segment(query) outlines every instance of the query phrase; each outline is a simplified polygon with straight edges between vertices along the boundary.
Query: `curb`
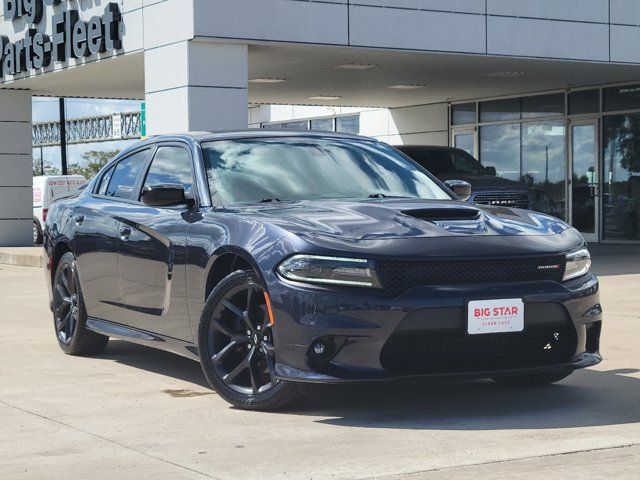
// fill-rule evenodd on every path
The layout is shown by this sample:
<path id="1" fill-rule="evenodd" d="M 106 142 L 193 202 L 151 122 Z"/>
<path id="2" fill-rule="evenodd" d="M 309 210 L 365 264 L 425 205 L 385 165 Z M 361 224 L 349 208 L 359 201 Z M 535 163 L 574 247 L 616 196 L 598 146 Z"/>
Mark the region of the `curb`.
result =
<path id="1" fill-rule="evenodd" d="M 41 253 L 31 252 L 20 252 L 13 249 L 10 251 L 4 251 L 0 248 L 0 264 L 4 265 L 43 268 L 45 267 L 45 261 L 42 249 L 39 249 Z"/>

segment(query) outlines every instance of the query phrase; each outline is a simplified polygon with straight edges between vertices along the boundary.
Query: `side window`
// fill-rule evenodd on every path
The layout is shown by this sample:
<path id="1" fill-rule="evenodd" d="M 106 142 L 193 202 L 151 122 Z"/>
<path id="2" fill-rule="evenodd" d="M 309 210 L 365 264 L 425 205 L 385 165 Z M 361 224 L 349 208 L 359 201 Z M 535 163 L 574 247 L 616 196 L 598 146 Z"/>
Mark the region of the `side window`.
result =
<path id="1" fill-rule="evenodd" d="M 143 188 L 147 188 L 155 184 L 182 184 L 185 190 L 185 194 L 189 195 L 192 189 L 194 181 L 193 177 L 191 157 L 190 153 L 186 149 L 179 147 L 168 146 L 158 148 L 146 177 Z"/>
<path id="2" fill-rule="evenodd" d="M 115 167 L 111 176 L 105 195 L 108 196 L 126 199 L 135 199 L 134 190 L 140 174 L 146 160 L 148 150 L 144 150 L 128 157 L 118 163 Z"/>
<path id="3" fill-rule="evenodd" d="M 114 169 L 112 166 L 103 176 L 97 189 L 96 192 L 99 195 L 106 195 L 107 188 L 113 173 Z"/>

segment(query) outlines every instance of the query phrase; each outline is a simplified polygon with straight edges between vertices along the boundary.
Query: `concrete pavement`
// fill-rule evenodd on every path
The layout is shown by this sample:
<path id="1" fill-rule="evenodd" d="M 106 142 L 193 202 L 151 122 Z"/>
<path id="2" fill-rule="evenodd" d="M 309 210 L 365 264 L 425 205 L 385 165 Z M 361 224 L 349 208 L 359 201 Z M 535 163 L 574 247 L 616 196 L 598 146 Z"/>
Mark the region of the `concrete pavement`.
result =
<path id="1" fill-rule="evenodd" d="M 606 321 L 602 346 L 606 361 L 594 369 L 578 372 L 557 386 L 532 390 L 514 390 L 486 381 L 475 381 L 311 388 L 313 399 L 286 413 L 251 413 L 233 409 L 208 389 L 197 364 L 177 356 L 114 340 L 99 358 L 79 358 L 62 355 L 56 344 L 47 303 L 42 269 L 0 266 L 0 479 L 254 479 L 401 478 L 427 480 L 479 478 L 566 479 L 584 476 L 629 479 L 640 478 L 640 257 L 632 253 L 596 259 L 596 270 L 604 274 L 601 278 Z"/>

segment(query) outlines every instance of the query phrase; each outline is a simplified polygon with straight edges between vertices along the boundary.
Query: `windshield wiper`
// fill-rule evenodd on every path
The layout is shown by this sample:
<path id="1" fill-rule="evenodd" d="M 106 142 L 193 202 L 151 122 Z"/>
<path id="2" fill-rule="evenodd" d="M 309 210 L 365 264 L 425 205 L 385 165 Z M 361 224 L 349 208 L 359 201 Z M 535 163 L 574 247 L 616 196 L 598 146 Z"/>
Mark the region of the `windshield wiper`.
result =
<path id="1" fill-rule="evenodd" d="M 368 198 L 373 199 L 395 198 L 397 199 L 400 198 L 410 198 L 412 197 L 404 196 L 393 196 L 380 193 L 369 194 Z"/>
<path id="2" fill-rule="evenodd" d="M 255 203 L 268 203 L 281 202 L 281 200 L 277 198 L 264 198 L 260 200 Z"/>

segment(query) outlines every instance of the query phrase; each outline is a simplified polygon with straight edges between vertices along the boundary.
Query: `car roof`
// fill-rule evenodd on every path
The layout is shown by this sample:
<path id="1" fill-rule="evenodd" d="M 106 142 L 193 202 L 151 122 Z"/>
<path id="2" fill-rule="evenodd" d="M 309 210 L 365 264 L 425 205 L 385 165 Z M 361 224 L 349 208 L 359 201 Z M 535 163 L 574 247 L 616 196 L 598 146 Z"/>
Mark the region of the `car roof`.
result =
<path id="1" fill-rule="evenodd" d="M 375 142 L 379 142 L 375 138 L 350 134 L 320 131 L 298 130 L 257 129 L 235 130 L 231 130 L 214 132 L 204 131 L 196 131 L 181 133 L 155 135 L 134 143 L 120 152 L 114 159 L 118 159 L 131 151 L 146 146 L 152 146 L 157 143 L 171 141 L 185 141 L 189 143 L 203 143 L 211 141 L 230 140 L 258 138 L 284 138 L 288 137 L 313 138 L 330 138 L 348 140 L 348 139 Z"/>

